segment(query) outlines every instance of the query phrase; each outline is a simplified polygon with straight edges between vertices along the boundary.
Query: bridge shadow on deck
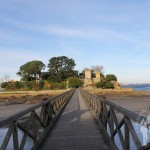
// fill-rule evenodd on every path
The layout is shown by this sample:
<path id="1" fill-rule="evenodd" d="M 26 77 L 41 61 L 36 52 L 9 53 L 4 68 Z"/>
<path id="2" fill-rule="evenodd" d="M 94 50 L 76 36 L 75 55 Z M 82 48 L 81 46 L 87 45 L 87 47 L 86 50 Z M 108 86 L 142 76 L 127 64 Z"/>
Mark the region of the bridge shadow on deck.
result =
<path id="1" fill-rule="evenodd" d="M 43 142 L 39 149 L 43 149 L 62 150 L 82 150 L 86 149 L 87 150 L 96 150 L 100 149 L 105 150 L 110 150 L 111 148 L 108 144 L 104 139 L 102 132 L 98 127 L 90 112 L 90 111 L 86 106 L 78 90 L 76 90 L 76 91 L 69 102 L 53 129 L 49 134 L 47 137 Z"/>

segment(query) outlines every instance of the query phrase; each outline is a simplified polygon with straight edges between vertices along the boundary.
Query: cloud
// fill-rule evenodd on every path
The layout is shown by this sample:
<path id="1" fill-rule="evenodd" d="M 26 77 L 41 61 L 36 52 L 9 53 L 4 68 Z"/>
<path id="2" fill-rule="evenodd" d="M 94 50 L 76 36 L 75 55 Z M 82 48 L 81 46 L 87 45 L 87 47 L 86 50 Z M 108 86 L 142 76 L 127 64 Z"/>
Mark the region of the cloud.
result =
<path id="1" fill-rule="evenodd" d="M 84 14 L 88 15 L 84 18 L 80 17 L 80 14 L 77 21 L 75 15 L 75 13 L 71 14 L 72 18 L 75 19 L 78 23 L 79 24 L 80 19 L 90 21 L 90 23 L 78 25 L 78 26 L 74 25 L 73 21 L 72 24 L 68 24 L 62 23 L 62 21 L 56 23 L 53 19 L 52 21 L 43 20 L 39 22 L 39 20 L 35 20 L 35 22 L 28 20 L 19 21 L 16 19 L 0 15 L 1 21 L 12 27 L 16 27 L 16 29 L 20 29 L 33 32 L 32 35 L 34 35 L 34 32 L 39 34 L 43 33 L 49 35 L 60 37 L 69 38 L 67 37 L 76 38 L 81 38 L 87 40 L 93 40 L 98 41 L 109 40 L 120 43 L 121 42 L 129 42 L 135 44 L 142 45 L 140 44 L 145 45 L 145 39 L 146 37 L 149 41 L 150 40 L 148 35 L 146 35 L 147 29 L 143 29 L 143 25 L 139 27 L 139 23 L 142 24 L 139 20 L 138 24 L 133 22 L 134 18 L 139 19 L 139 15 L 135 14 L 130 15 L 128 11 L 127 12 L 128 8 L 131 12 L 132 11 L 132 7 L 138 11 L 139 4 L 135 6 L 134 7 L 133 3 L 131 8 L 129 4 L 125 4 L 129 7 L 124 7 L 124 5 L 120 4 L 118 5 L 121 6 L 117 9 L 121 10 L 125 10 L 119 14 L 114 14 L 118 11 L 114 11 L 112 14 L 111 11 L 110 11 L 105 14 L 105 13 L 100 14 L 96 11 L 89 11 Z M 21 32 L 16 30 L 16 37 L 14 32 L 14 30 L 12 35 L 12 31 L 2 34 L 2 36 L 7 37 L 13 39 L 13 36 L 17 40 L 25 40 L 28 38 L 22 37 L 19 33 Z M 52 6 L 56 7 L 55 8 L 54 11 L 56 14 L 56 21 L 60 17 L 56 12 L 57 8 L 55 3 L 50 3 L 46 5 L 45 4 L 44 2 L 40 1 L 42 9 L 44 6 L 47 10 L 50 6 L 50 11 Z M 102 12 L 108 10 L 110 10 L 116 8 L 114 5 L 111 9 L 111 7 L 106 5 L 102 3 L 100 6 Z M 68 21 L 66 18 L 69 15 L 67 10 L 72 8 L 64 9 L 65 6 L 63 4 L 62 10 L 66 11 L 65 13 L 63 12 L 65 18 L 61 18 Z M 92 3 L 92 8 L 94 8 L 99 9 L 98 8 L 94 2 L 94 7 Z M 126 19 L 126 23 L 130 23 L 130 27 L 129 24 L 125 24 L 124 24 Z M 31 38 L 28 34 L 25 36 L 29 36 L 28 40 L 29 39 Z M 82 16 L 84 11 L 82 10 L 81 16 Z M 89 9 L 91 5 L 86 7 Z M 87 19 L 90 17 L 91 21 Z M 144 3 L 143 7 L 146 7 Z M 74 9 L 74 11 L 76 11 L 77 12 L 78 11 Z M 129 26 L 126 28 L 126 25 Z M 122 28 L 125 28 L 125 29 L 122 30 Z M 25 1 L 22 3 L 26 3 Z M 60 5 L 57 6 L 60 7 Z M 142 39 L 140 38 L 143 37 Z"/>
<path id="2" fill-rule="evenodd" d="M 4 20 L 8 23 L 11 23 L 11 25 L 16 27 L 19 28 L 24 29 L 38 33 L 41 33 L 53 35 L 63 37 L 81 38 L 85 39 L 96 40 L 101 40 L 105 39 L 112 40 L 116 40 L 116 39 L 120 41 L 122 40 L 125 41 L 135 41 L 133 37 L 131 34 L 121 31 L 123 32 L 116 30 L 118 29 L 113 29 L 100 27 L 90 26 L 76 27 L 57 25 L 52 25 L 36 24 L 32 23 L 30 24 L 17 21 L 13 20 L 12 20 L 6 19 L 8 20 Z"/>
<path id="3" fill-rule="evenodd" d="M 38 28 L 42 29 L 41 30 L 46 32 L 47 33 L 53 34 L 58 36 L 62 36 L 77 37 L 85 37 L 90 35 L 86 32 L 82 30 L 78 29 L 73 29 L 68 27 L 67 29 L 67 27 L 59 26 L 39 26 Z"/>

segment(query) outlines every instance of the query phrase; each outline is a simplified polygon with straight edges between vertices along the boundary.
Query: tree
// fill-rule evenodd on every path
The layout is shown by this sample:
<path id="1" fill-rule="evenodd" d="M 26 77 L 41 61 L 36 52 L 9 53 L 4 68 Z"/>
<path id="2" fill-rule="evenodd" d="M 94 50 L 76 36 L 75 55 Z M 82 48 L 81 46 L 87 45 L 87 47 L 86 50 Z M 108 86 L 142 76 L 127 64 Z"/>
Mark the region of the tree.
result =
<path id="1" fill-rule="evenodd" d="M 113 74 L 107 74 L 106 77 L 106 81 L 110 82 L 111 81 L 117 81 L 117 77 Z"/>
<path id="2" fill-rule="evenodd" d="M 28 62 L 21 66 L 19 72 L 18 70 L 17 75 L 21 76 L 23 81 L 29 81 L 38 79 L 39 75 L 41 74 L 41 70 L 45 69 L 45 65 L 42 61 L 34 60 L 35 61 Z"/>
<path id="3" fill-rule="evenodd" d="M 83 85 L 82 79 L 81 81 L 79 78 L 70 77 L 69 79 L 68 77 L 68 81 L 69 87 L 73 88 L 77 88 Z"/>
<path id="4" fill-rule="evenodd" d="M 74 72 L 73 70 L 75 65 L 76 65 L 73 59 L 71 59 L 65 56 L 60 56 L 58 57 L 54 57 L 49 60 L 49 62 L 48 66 L 50 75 L 49 79 L 54 82 L 60 82 L 65 80 L 69 77 L 73 77 L 74 76 Z"/>

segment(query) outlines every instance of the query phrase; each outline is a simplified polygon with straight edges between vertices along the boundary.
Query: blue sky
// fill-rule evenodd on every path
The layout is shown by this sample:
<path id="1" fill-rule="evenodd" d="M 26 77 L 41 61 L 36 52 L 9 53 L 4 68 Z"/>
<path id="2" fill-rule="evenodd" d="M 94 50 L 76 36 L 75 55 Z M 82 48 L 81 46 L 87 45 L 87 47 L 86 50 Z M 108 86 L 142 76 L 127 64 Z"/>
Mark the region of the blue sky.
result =
<path id="1" fill-rule="evenodd" d="M 76 63 L 75 69 L 80 71 L 86 67 L 90 67 L 94 65 L 100 65 L 104 66 L 104 74 L 114 74 L 118 77 L 118 81 L 122 83 L 150 83 L 150 8 L 150 1 L 146 0 L 124 0 L 122 1 L 116 0 L 54 0 L 0 0 L 0 76 L 2 79 L 5 75 L 9 75 L 11 79 L 20 79 L 16 74 L 20 66 L 29 61 L 36 60 L 41 60 L 47 65 L 49 59 L 55 56 L 61 56 L 63 55 L 74 59 Z"/>

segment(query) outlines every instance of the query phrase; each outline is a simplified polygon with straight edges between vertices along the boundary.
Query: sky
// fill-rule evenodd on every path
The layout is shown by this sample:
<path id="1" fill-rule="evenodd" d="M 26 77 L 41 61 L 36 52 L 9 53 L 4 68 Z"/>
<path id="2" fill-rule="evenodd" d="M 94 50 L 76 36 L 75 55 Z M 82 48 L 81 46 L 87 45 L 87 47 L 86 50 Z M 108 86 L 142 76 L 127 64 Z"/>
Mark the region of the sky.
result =
<path id="1" fill-rule="evenodd" d="M 50 58 L 58 56 L 66 56 L 75 60 L 76 65 L 75 69 L 81 71 L 86 68 L 96 65 L 104 66 L 103 74 L 114 74 L 117 76 L 119 83 L 150 83 L 150 6 L 150 1 L 148 0 L 90 0 L 0 0 L 0 78 L 4 78 L 4 76 L 9 75 L 11 79 L 21 79 L 16 75 L 21 65 L 22 65 L 29 61 L 35 60 L 39 60 L 47 65 Z"/>

